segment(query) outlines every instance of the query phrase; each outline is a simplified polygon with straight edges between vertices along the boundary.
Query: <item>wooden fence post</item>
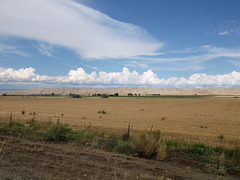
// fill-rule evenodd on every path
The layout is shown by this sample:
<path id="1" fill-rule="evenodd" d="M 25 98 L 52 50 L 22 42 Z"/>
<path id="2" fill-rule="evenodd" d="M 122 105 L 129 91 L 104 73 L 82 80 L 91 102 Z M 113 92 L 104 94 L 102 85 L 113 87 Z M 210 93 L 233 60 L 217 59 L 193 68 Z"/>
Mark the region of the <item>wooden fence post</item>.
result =
<path id="1" fill-rule="evenodd" d="M 130 122 L 128 125 L 128 140 L 130 136 Z"/>
<path id="2" fill-rule="evenodd" d="M 10 115 L 10 119 L 9 126 L 11 129 L 12 123 L 12 112 Z"/>
<path id="3" fill-rule="evenodd" d="M 35 117 L 33 117 L 31 122 L 32 126 L 34 123 Z"/>
<path id="4" fill-rule="evenodd" d="M 59 126 L 60 117 L 58 116 L 57 126 L 58 124 Z"/>
<path id="5" fill-rule="evenodd" d="M 153 126 L 152 124 L 150 131 L 151 133 L 153 130 Z"/>

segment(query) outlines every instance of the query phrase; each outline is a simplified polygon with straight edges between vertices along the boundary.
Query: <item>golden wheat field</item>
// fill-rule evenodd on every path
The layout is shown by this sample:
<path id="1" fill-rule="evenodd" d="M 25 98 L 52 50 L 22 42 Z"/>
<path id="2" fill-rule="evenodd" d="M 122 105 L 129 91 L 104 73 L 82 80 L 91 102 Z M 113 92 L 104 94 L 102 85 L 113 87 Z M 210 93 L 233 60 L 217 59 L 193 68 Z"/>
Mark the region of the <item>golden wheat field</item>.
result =
<path id="1" fill-rule="evenodd" d="M 56 122 L 59 118 L 61 123 L 67 123 L 75 129 L 90 125 L 111 132 L 111 131 L 120 132 L 126 131 L 129 123 L 131 124 L 131 132 L 133 133 L 142 130 L 150 130 L 152 126 L 154 130 L 161 130 L 163 137 L 188 141 L 201 142 L 212 145 L 237 146 L 240 144 L 240 98 L 222 98 L 218 97 L 194 98 L 148 98 L 118 97 L 106 98 L 90 97 L 86 98 L 50 97 L 34 97 L 20 96 L 16 97 L 0 97 L 0 115 L 1 121 L 8 120 L 12 112 L 13 121 L 28 121 L 35 117 L 35 121 L 49 121 Z M 224 135 L 224 139 L 220 140 L 217 136 Z M 102 113 L 103 110 L 106 114 Z"/>

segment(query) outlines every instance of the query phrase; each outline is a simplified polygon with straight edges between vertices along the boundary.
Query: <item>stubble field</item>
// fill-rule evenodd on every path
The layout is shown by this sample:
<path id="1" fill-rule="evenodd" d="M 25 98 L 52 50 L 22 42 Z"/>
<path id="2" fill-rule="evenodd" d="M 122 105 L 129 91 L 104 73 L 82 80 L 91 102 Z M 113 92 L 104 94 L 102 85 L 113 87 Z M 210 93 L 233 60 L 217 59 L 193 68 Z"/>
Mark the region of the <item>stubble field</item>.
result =
<path id="1" fill-rule="evenodd" d="M 59 119 L 61 123 L 67 123 L 76 130 L 90 125 L 96 127 L 109 133 L 113 132 L 117 132 L 121 133 L 127 130 L 128 124 L 131 123 L 131 133 L 137 133 L 142 130 L 150 130 L 152 126 L 154 130 L 161 130 L 163 137 L 184 141 L 195 142 L 201 142 L 215 146 L 220 145 L 228 147 L 238 146 L 240 142 L 240 98 L 225 98 L 215 97 L 193 98 L 146 98 L 124 97 L 103 98 L 91 97 L 78 99 L 65 97 L 42 97 L 8 96 L 6 97 L 0 97 L 0 116 L 1 120 L 9 120 L 11 112 L 13 121 L 29 121 L 35 117 L 35 121 L 50 121 L 55 122 Z"/>

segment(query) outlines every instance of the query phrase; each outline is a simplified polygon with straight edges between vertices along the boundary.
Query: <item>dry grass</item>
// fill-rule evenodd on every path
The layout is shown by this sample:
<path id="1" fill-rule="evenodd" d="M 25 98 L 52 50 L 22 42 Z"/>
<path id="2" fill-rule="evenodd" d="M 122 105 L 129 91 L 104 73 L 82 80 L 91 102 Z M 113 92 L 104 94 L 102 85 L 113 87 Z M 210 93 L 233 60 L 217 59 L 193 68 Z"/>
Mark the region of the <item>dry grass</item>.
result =
<path id="1" fill-rule="evenodd" d="M 34 116 L 36 121 L 48 121 L 57 122 L 59 117 L 61 123 L 68 123 L 76 129 L 90 124 L 97 127 L 111 131 L 117 131 L 122 132 L 126 130 L 130 121 L 133 132 L 140 130 L 150 130 L 152 124 L 154 130 L 160 129 L 164 137 L 188 141 L 203 142 L 207 144 L 216 145 L 220 144 L 229 147 L 239 145 L 240 139 L 240 98 L 200 98 L 195 99 L 187 98 L 171 98 L 167 99 L 153 98 L 109 98 L 105 99 L 97 98 L 83 98 L 79 99 L 54 97 L 0 97 L 0 118 L 4 119 L 8 119 L 11 112 L 13 113 L 13 120 L 18 121 L 24 121 L 31 120 Z M 108 113 L 99 115 L 99 109 L 103 110 Z M 220 141 L 218 138 L 222 134 L 225 138 Z M 30 115 L 31 112 L 35 112 L 35 115 Z M 25 110 L 25 114 L 21 113 Z"/>

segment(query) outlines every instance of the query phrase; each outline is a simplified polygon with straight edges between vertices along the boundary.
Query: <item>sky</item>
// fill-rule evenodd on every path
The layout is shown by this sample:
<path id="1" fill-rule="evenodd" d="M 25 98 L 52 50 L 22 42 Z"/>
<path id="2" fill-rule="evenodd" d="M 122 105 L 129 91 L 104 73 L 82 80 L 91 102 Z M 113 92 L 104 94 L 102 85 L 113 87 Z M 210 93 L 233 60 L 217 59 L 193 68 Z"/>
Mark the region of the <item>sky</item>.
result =
<path id="1" fill-rule="evenodd" d="M 240 0 L 200 0 L 196 1 L 186 0 L 74 0 L 0 0 L 0 89 L 22 89 L 68 87 L 108 88 L 117 87 L 181 88 L 240 88 Z"/>

